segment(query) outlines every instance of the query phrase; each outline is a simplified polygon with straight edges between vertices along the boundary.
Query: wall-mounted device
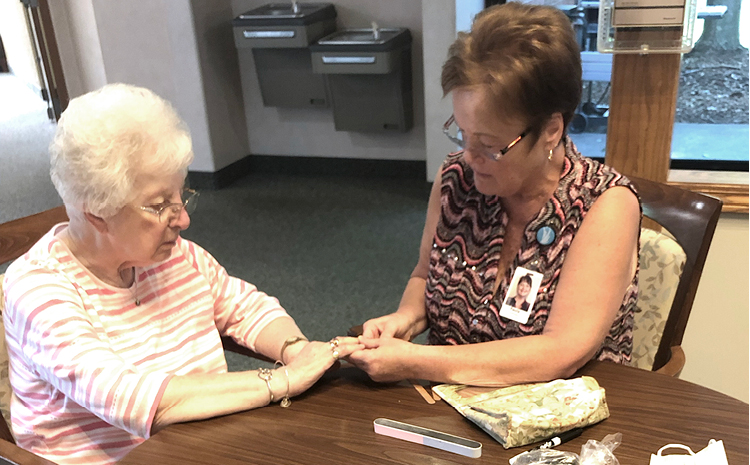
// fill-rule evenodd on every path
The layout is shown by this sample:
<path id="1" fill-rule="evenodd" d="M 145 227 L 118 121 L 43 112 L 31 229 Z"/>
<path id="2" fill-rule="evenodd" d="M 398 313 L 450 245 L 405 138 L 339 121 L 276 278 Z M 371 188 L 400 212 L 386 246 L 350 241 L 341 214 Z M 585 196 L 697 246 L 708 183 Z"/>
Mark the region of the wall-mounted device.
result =
<path id="1" fill-rule="evenodd" d="M 334 123 L 336 131 L 351 131 L 362 132 L 383 131 L 406 132 L 413 127 L 413 112 L 411 50 L 412 38 L 409 30 L 405 28 L 381 28 L 374 22 L 371 29 L 343 29 L 326 36 L 310 46 L 312 53 L 312 71 L 326 76 L 334 115 Z"/>
<path id="2" fill-rule="evenodd" d="M 697 15 L 696 0 L 600 0 L 597 45 L 598 51 L 608 53 L 686 53 L 692 50 L 694 23 Z"/>
<path id="3" fill-rule="evenodd" d="M 267 4 L 241 14 L 232 21 L 236 48 L 240 59 L 241 73 L 248 73 L 253 61 L 264 106 L 303 108 L 329 106 L 325 80 L 323 76 L 312 73 L 310 44 L 335 30 L 337 13 L 333 4 L 323 3 L 299 3 L 294 0 L 291 4 L 279 3 Z"/>

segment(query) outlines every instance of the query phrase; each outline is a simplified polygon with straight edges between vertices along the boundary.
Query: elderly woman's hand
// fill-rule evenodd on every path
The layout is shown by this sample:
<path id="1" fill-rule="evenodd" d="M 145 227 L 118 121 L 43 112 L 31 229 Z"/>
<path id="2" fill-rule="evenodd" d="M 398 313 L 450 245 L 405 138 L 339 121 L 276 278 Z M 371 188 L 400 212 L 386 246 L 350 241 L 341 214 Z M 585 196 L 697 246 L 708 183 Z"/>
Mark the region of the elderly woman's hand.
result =
<path id="1" fill-rule="evenodd" d="M 366 348 L 357 338 L 347 337 L 337 337 L 328 342 L 314 341 L 304 344 L 299 352 L 295 354 L 291 361 L 287 366 L 287 371 L 289 375 L 290 396 L 295 396 L 307 390 L 330 368 L 341 358 L 347 357 L 354 352 Z"/>

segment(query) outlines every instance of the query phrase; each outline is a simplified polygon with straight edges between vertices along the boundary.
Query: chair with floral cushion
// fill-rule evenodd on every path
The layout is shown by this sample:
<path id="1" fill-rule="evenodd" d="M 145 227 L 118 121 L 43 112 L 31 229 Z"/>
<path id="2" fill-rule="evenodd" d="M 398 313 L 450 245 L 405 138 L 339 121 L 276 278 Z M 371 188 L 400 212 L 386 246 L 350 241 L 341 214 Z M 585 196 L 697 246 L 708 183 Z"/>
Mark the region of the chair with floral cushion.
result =
<path id="1" fill-rule="evenodd" d="M 669 185 L 630 176 L 631 180 L 638 191 L 642 202 L 643 216 L 657 222 L 664 230 L 658 231 L 646 225 L 641 229 L 639 262 L 640 266 L 639 293 L 635 318 L 633 357 L 633 365 L 678 377 L 685 363 L 685 354 L 681 347 L 682 340 L 710 245 L 722 207 L 722 200 Z"/>

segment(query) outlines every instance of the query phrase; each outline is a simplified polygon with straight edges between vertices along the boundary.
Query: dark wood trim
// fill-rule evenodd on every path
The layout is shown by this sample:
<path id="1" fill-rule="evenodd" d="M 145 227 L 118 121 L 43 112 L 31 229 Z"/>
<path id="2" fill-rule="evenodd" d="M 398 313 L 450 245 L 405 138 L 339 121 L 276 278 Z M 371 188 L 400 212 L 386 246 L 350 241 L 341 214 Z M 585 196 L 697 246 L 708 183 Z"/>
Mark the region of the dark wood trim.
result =
<path id="1" fill-rule="evenodd" d="M 67 107 L 69 100 L 69 96 L 64 76 L 60 57 L 53 26 L 49 6 L 47 0 L 38 0 L 38 6 L 30 6 L 28 10 L 33 22 L 33 33 L 39 48 L 43 71 L 47 82 L 47 86 L 55 120 L 58 120 L 61 114 Z"/>
<path id="2" fill-rule="evenodd" d="M 9 66 L 7 61 L 7 57 L 5 51 L 1 35 L 0 37 L 0 73 L 6 73 L 10 71 Z"/>
<path id="3" fill-rule="evenodd" d="M 686 357 L 684 351 L 681 346 L 673 346 L 671 349 L 671 356 L 668 362 L 660 368 L 653 371 L 674 377 L 679 377 L 686 362 Z"/>
<path id="4" fill-rule="evenodd" d="M 31 465 L 56 465 L 55 463 L 45 459 L 21 448 L 10 442 L 0 441 L 0 464 Z"/>
<path id="5" fill-rule="evenodd" d="M 26 217 L 10 221 L 6 223 L 0 224 L 0 264 L 16 259 L 24 253 L 56 224 L 67 221 L 68 219 L 64 206 L 60 206 L 49 210 Z"/>
<path id="6" fill-rule="evenodd" d="M 12 434 L 7 420 L 2 416 L 0 423 L 0 443 L 7 442 L 15 445 L 15 440 Z M 8 380 L 7 379 L 4 381 L 8 382 L 8 387 L 10 387 Z M 0 296 L 2 296 L 2 292 L 0 292 Z M 0 465 L 3 463 L 0 460 Z"/>
<path id="7" fill-rule="evenodd" d="M 722 213 L 750 213 L 749 198 L 749 189 L 747 184 L 721 184 L 699 183 L 677 182 L 669 182 L 668 184 L 692 191 L 701 193 L 722 199 L 723 204 Z"/>

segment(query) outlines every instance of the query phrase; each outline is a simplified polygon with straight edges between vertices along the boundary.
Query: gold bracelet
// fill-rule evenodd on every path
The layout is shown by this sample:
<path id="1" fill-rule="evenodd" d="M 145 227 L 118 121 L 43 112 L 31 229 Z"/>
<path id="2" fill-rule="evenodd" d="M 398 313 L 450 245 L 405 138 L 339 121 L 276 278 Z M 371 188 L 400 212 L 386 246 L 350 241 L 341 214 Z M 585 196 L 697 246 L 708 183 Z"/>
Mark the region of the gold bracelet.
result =
<path id="1" fill-rule="evenodd" d="M 289 375 L 287 367 L 285 366 L 283 362 L 277 361 L 274 366 L 276 370 L 276 368 L 279 363 L 284 370 L 284 372 L 286 377 L 287 385 L 286 393 L 279 403 L 282 408 L 286 408 L 291 405 L 291 401 L 289 397 L 290 390 L 290 386 Z"/>
<path id="2" fill-rule="evenodd" d="M 286 376 L 287 384 L 287 390 L 285 395 L 281 402 L 281 407 L 287 408 L 291 405 L 291 401 L 289 397 L 290 388 L 290 384 L 288 371 L 286 367 L 284 367 L 284 372 Z"/>
<path id="3" fill-rule="evenodd" d="M 267 368 L 260 368 L 258 371 L 258 377 L 263 380 L 264 380 L 267 386 L 269 393 L 270 399 L 269 403 L 274 403 L 274 396 L 271 387 L 270 382 L 273 378 L 273 374 L 271 370 Z"/>
<path id="4" fill-rule="evenodd" d="M 279 361 L 284 362 L 283 356 L 286 350 L 289 346 L 301 341 L 306 341 L 307 343 L 308 339 L 307 338 L 298 336 L 287 338 L 281 348 L 280 357 Z"/>

